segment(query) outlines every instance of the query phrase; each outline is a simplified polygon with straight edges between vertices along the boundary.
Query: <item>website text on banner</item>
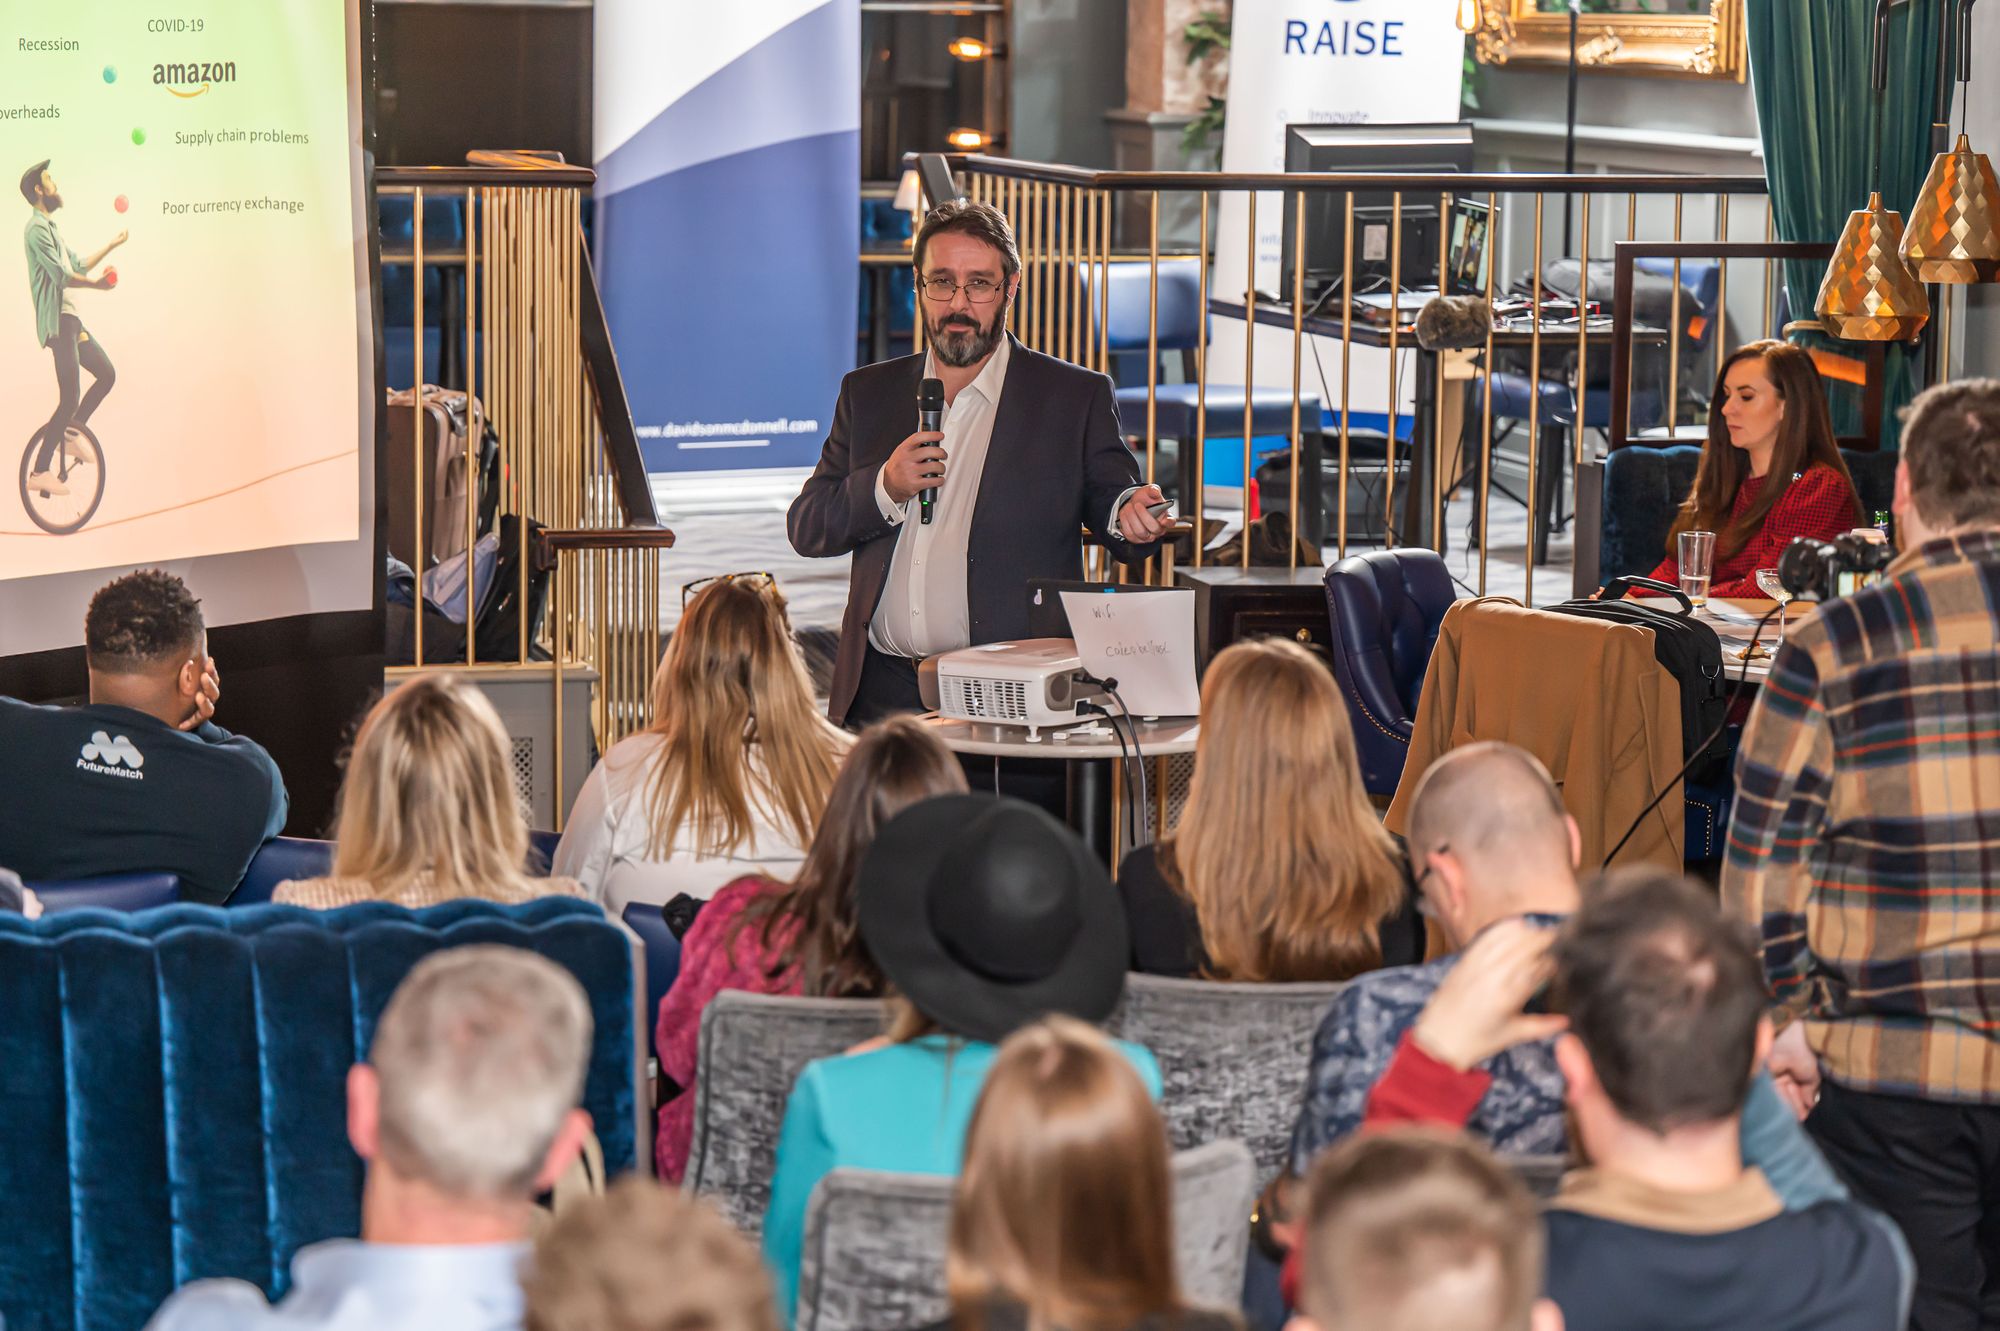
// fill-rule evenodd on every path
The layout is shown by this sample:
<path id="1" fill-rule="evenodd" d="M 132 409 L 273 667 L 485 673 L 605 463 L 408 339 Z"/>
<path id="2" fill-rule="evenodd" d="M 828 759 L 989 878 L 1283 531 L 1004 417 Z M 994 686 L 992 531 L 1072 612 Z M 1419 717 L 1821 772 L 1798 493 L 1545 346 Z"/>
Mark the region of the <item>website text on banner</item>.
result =
<path id="1" fill-rule="evenodd" d="M 1231 74 L 1222 159 L 1224 172 L 1282 172 L 1285 165 L 1285 126 L 1294 123 L 1415 123 L 1459 120 L 1465 39 L 1454 24 L 1455 6 L 1442 0 L 1236 0 L 1232 25 Z M 1218 298 L 1241 301 L 1245 290 L 1249 194 L 1238 191 L 1220 196 L 1212 291 Z M 1279 291 L 1285 198 L 1273 191 L 1257 193 L 1256 288 L 1267 293 Z M 1351 353 L 1353 411 L 1387 412 L 1387 351 L 1356 346 Z M 1257 333 L 1254 368 L 1257 387 L 1289 392 L 1292 382 L 1290 331 L 1262 326 Z M 1209 383 L 1240 384 L 1244 378 L 1243 321 L 1216 318 L 1207 359 Z M 1342 351 L 1334 339 L 1307 337 L 1302 387 L 1337 402 Z M 1402 376 L 1407 400 L 1414 376 Z"/>
<path id="2" fill-rule="evenodd" d="M 860 49 L 859 0 L 781 0 L 697 5 L 678 0 L 597 0 L 595 11 L 596 256 L 599 282 L 648 470 L 675 472 L 811 466 L 825 434 L 820 418 L 855 359 L 859 248 L 859 61 L 827 58 Z"/>

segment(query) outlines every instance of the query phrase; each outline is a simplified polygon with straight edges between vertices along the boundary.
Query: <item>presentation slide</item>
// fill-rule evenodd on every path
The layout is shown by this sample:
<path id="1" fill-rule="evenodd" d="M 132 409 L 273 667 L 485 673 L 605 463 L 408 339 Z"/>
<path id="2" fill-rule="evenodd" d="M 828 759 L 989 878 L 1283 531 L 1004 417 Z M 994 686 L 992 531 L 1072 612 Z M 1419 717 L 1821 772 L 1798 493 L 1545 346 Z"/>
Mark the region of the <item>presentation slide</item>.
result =
<path id="1" fill-rule="evenodd" d="M 351 0 L 185 0 L 145 6 L 126 0 L 66 0 L 61 5 L 7 5 L 0 31 L 0 185 L 20 245 L 0 247 L 0 610 L 15 580 L 51 579 L 60 596 L 24 594 L 11 605 L 62 614 L 52 643 L 0 612 L 0 653 L 76 642 L 82 609 L 62 575 L 146 565 L 209 570 L 210 622 L 347 607 L 310 594 L 332 573 L 334 602 L 367 596 L 367 560 L 354 561 L 369 524 L 362 497 L 372 469 L 361 445 L 373 432 L 356 17 Z M 342 550 L 337 570 L 300 555 L 283 561 L 201 560 L 331 543 Z M 278 591 L 255 586 L 260 565 L 278 578 Z"/>

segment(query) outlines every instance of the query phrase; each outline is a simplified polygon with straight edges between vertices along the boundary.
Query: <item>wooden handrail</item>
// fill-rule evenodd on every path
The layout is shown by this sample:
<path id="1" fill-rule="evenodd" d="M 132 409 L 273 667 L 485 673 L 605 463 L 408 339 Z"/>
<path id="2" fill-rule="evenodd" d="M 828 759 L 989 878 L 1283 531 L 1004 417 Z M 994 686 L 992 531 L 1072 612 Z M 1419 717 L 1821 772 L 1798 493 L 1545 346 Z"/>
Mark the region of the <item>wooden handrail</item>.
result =
<path id="1" fill-rule="evenodd" d="M 671 529 L 655 525 L 630 525 L 616 528 L 568 529 L 543 529 L 535 532 L 533 558 L 537 570 L 554 568 L 561 553 L 592 550 L 662 550 L 674 547 L 676 536 Z"/>

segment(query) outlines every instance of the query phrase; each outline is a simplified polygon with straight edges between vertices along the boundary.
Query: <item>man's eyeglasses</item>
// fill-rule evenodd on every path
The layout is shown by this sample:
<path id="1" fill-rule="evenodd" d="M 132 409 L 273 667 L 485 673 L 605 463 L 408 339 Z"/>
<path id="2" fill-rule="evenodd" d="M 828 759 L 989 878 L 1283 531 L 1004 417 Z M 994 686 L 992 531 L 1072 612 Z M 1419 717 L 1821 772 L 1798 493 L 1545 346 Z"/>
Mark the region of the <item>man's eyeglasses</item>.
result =
<path id="1" fill-rule="evenodd" d="M 777 585 L 774 575 L 763 571 L 737 572 L 709 576 L 683 584 L 681 588 L 681 603 L 684 610 L 693 596 L 712 583 L 723 582 L 746 581 L 763 588 L 773 588 Z"/>
<path id="2" fill-rule="evenodd" d="M 942 303 L 949 303 L 956 293 L 962 290 L 968 302 L 974 304 L 991 303 L 999 294 L 1002 286 L 986 279 L 975 278 L 961 284 L 945 277 L 934 277 L 922 280 L 921 286 L 926 296 L 932 300 Z"/>

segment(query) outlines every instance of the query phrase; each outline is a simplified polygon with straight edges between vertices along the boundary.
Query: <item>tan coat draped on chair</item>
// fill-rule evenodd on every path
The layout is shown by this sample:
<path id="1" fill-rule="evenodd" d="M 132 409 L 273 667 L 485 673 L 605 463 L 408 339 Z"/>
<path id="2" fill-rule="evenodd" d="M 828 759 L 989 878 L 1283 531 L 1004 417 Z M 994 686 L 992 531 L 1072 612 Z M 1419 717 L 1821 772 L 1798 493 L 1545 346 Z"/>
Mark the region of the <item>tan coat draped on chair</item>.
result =
<path id="1" fill-rule="evenodd" d="M 1548 768 L 1581 832 L 1583 872 L 1596 870 L 1633 820 L 1683 763 L 1679 684 L 1656 659 L 1650 629 L 1525 608 L 1507 598 L 1489 597 L 1457 601 L 1446 613 L 1422 688 L 1406 768 L 1384 822 L 1393 832 L 1404 832 L 1416 783 L 1432 761 L 1459 745 L 1482 740 L 1506 741 L 1532 753 Z M 1682 868 L 1686 813 L 1679 785 L 1648 816 L 1617 857 L 1616 866 L 1649 862 L 1677 870 Z"/>

